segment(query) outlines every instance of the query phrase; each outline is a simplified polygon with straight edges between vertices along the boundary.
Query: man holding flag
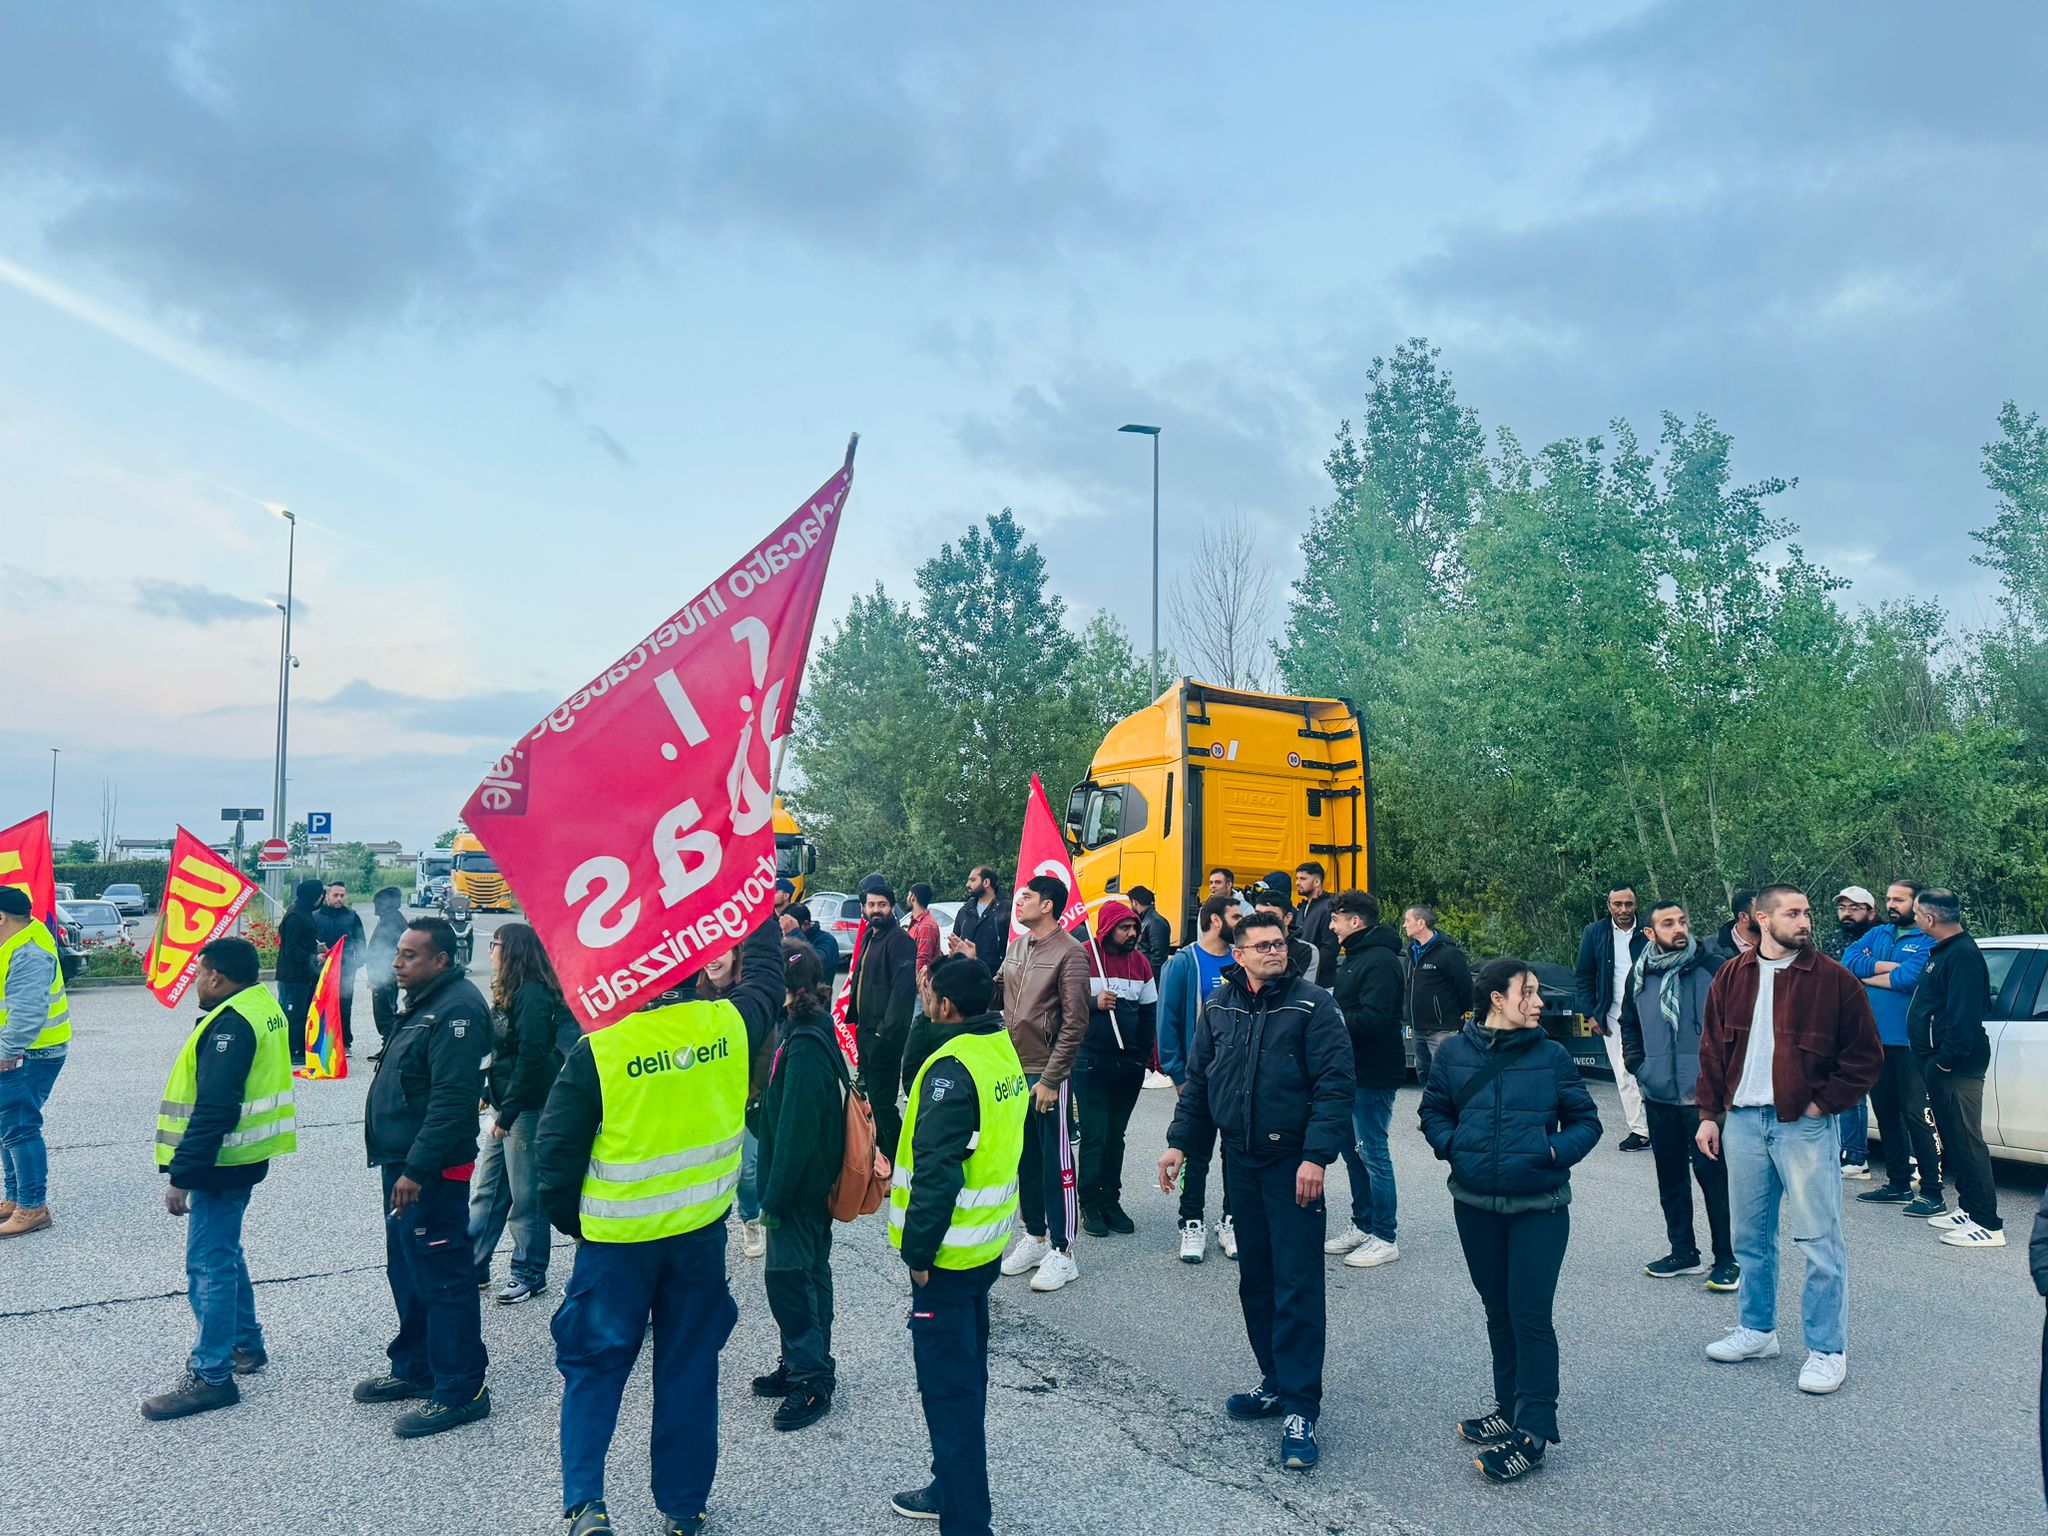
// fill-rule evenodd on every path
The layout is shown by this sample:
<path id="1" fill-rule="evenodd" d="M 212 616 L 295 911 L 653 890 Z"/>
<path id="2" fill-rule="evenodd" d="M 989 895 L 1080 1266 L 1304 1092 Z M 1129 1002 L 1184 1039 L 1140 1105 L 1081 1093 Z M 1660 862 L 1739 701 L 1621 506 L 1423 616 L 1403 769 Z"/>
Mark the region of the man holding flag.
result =
<path id="1" fill-rule="evenodd" d="M 296 1150 L 295 1111 L 287 1020 L 280 1005 L 261 981 L 256 947 L 241 938 L 210 941 L 198 954 L 194 987 L 202 1015 L 174 1061 L 156 1121 L 156 1163 L 169 1177 L 164 1209 L 186 1220 L 188 1296 L 199 1332 L 183 1379 L 177 1387 L 142 1401 L 141 1414 L 151 1420 L 178 1418 L 232 1405 L 240 1400 L 234 1377 L 262 1370 L 268 1360 L 242 1244 L 242 1226 L 254 1186 L 265 1178 L 270 1159 Z"/>

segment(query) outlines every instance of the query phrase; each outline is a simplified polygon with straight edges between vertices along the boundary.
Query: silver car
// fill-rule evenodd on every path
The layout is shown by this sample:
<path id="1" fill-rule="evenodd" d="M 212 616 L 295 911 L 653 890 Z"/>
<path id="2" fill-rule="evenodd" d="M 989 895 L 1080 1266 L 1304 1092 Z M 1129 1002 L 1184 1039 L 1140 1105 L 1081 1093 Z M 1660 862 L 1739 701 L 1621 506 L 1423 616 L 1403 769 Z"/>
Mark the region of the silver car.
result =
<path id="1" fill-rule="evenodd" d="M 91 944 L 114 942 L 127 938 L 131 925 L 113 903 L 103 900 L 60 900 L 57 904 L 58 914 L 71 928 L 81 942 Z"/>
<path id="2" fill-rule="evenodd" d="M 103 892 L 101 899 L 112 904 L 125 916 L 145 916 L 149 909 L 149 901 L 140 885 L 133 883 L 117 883 L 107 886 Z"/>

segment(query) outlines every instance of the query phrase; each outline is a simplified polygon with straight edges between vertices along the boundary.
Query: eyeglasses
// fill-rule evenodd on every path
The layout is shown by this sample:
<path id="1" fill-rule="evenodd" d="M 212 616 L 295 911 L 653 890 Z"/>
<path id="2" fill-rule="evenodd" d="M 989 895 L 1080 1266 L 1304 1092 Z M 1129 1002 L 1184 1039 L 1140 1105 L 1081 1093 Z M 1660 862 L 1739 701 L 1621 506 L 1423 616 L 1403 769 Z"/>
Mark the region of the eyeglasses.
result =
<path id="1" fill-rule="evenodd" d="M 501 941 L 495 938 L 489 941 L 488 948 L 491 950 L 499 950 L 501 947 Z"/>
<path id="2" fill-rule="evenodd" d="M 1236 945 L 1240 951 L 1267 954 L 1286 952 L 1288 941 L 1281 939 Z"/>

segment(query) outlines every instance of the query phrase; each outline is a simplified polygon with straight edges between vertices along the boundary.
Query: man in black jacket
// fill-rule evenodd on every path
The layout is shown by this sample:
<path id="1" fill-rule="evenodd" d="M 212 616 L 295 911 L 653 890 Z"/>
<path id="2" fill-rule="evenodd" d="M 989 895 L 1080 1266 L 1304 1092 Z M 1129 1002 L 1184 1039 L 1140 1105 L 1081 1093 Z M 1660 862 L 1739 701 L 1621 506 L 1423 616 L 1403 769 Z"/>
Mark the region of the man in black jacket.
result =
<path id="1" fill-rule="evenodd" d="M 1909 1042 L 1921 1064 L 1946 1170 L 1957 1186 L 1959 1210 L 1929 1219 L 1946 1245 L 1963 1248 L 2002 1248 L 2006 1242 L 1981 1121 L 1985 1075 L 1990 1063 L 1990 1047 L 1984 1024 L 1992 1003 L 1987 962 L 1962 923 L 1960 900 L 1951 889 L 1924 889 L 1916 899 L 1915 916 L 1920 930 L 1936 941 L 1912 996 L 1907 1022 Z"/>
<path id="2" fill-rule="evenodd" d="M 173 1068 L 160 1118 L 158 1159 L 168 1177 L 164 1208 L 173 1216 L 188 1218 L 186 1253 L 188 1296 L 199 1329 L 184 1381 L 175 1389 L 143 1400 L 140 1412 L 151 1420 L 173 1419 L 239 1402 L 235 1377 L 262 1370 L 268 1360 L 242 1245 L 243 1222 L 254 1186 L 265 1178 L 270 1157 L 294 1150 L 295 1136 L 284 1013 L 260 980 L 259 954 L 247 940 L 231 938 L 209 942 L 199 953 L 193 988 L 203 1016 Z M 174 1122 L 185 1093 L 191 1095 L 182 1129 Z M 238 1144 L 222 1154 L 231 1134 Z"/>
<path id="3" fill-rule="evenodd" d="M 393 1432 L 403 1439 L 434 1434 L 488 1415 L 487 1364 L 468 1234 L 469 1181 L 476 1159 L 484 1058 L 491 1046 L 488 1003 L 455 965 L 456 938 L 446 919 L 431 917 L 413 921 L 401 934 L 393 970 L 405 997 L 367 1095 L 365 1133 L 369 1165 L 381 1169 L 385 1210 L 386 1272 L 401 1327 L 388 1348 L 392 1372 L 357 1383 L 353 1396 L 361 1404 L 427 1399 L 395 1420 Z"/>
<path id="4" fill-rule="evenodd" d="M 1624 1062 L 1619 1027 L 1620 1013 L 1628 975 L 1648 942 L 1637 917 L 1637 898 L 1631 886 L 1617 883 L 1607 895 L 1608 915 L 1587 925 L 1582 932 L 1575 968 L 1577 1010 L 1603 1042 L 1621 1103 L 1627 1130 L 1618 1147 L 1624 1151 L 1644 1150 L 1650 1146 L 1642 1094 Z"/>
<path id="5" fill-rule="evenodd" d="M 993 975 L 1000 971 L 1009 940 L 1011 913 L 1010 903 L 996 871 L 991 866 L 977 865 L 967 879 L 967 899 L 957 912 L 947 948 L 949 954 L 972 953 Z M 972 945 L 971 951 L 964 951 L 959 947 L 962 940 Z"/>
<path id="6" fill-rule="evenodd" d="M 1405 981 L 1404 1014 L 1413 1041 L 1418 1084 L 1426 1088 L 1435 1049 L 1461 1031 L 1465 1015 L 1473 1006 L 1470 962 L 1456 942 L 1436 928 L 1436 911 L 1424 903 L 1408 907 L 1403 914 L 1403 927 L 1409 941 L 1403 956 Z"/>
<path id="7" fill-rule="evenodd" d="M 777 1431 L 799 1430 L 829 1412 L 836 1383 L 836 1363 L 830 1351 L 834 1300 L 830 1263 L 832 1228 L 829 1197 L 841 1170 L 845 1131 L 846 1068 L 829 1013 L 830 983 L 809 944 L 789 938 L 783 944 L 788 1020 L 763 1093 L 759 1115 L 759 1184 L 762 1218 L 767 1228 L 765 1291 L 780 1334 L 781 1356 L 775 1370 L 752 1381 L 754 1395 L 782 1399 L 772 1420 Z"/>
<path id="8" fill-rule="evenodd" d="M 1658 901 L 1645 916 L 1650 942 L 1638 955 L 1626 985 L 1618 1026 L 1625 1066 L 1643 1094 L 1661 1207 L 1670 1245 L 1667 1255 L 1646 1264 L 1643 1272 L 1656 1279 L 1707 1273 L 1705 1289 L 1729 1293 L 1739 1288 L 1740 1269 L 1733 1252 L 1726 1166 L 1698 1147 L 1697 1077 L 1707 995 L 1722 961 L 1718 954 L 1692 937 L 1686 912 L 1678 902 Z M 1691 1183 L 1697 1181 L 1706 1208 L 1714 1263 L 1710 1272 L 1701 1260 L 1693 1221 Z"/>
<path id="9" fill-rule="evenodd" d="M 1314 1431 L 1320 1408 L 1326 1320 L 1323 1261 L 1325 1169 L 1352 1139 L 1349 1117 L 1356 1083 L 1349 1037 L 1334 999 L 1291 972 L 1284 924 L 1269 912 L 1256 911 L 1239 921 L 1232 940 L 1234 961 L 1200 1015 L 1189 1055 L 1187 1077 L 1159 1166 L 1160 1188 L 1170 1194 L 1186 1155 L 1220 1134 L 1224 1150 L 1224 1175 L 1239 1240 L 1240 1304 L 1262 1377 L 1257 1389 L 1231 1396 L 1226 1411 L 1238 1420 L 1284 1416 L 1281 1459 L 1288 1468 L 1309 1469 L 1320 1458 Z"/>
<path id="10" fill-rule="evenodd" d="M 345 883 L 335 881 L 325 888 L 323 903 L 312 914 L 322 957 L 338 943 L 344 946 L 339 964 L 342 1031 L 345 1050 L 352 1050 L 352 1005 L 357 976 L 365 968 L 367 946 L 364 927 L 360 916 L 349 903 Z"/>
<path id="11" fill-rule="evenodd" d="M 917 987 L 916 942 L 896 921 L 894 892 L 880 875 L 870 875 L 860 882 L 865 930 L 859 937 L 857 966 L 850 980 L 845 1019 L 855 1030 L 860 1079 L 876 1114 L 878 1144 L 890 1148 L 902 1129 L 897 1097 Z"/>
<path id="12" fill-rule="evenodd" d="M 1156 976 L 1161 972 L 1172 951 L 1171 928 L 1165 916 L 1158 911 L 1155 894 L 1146 886 L 1136 885 L 1128 893 L 1129 903 L 1139 922 L 1138 950 L 1145 956 Z"/>
<path id="13" fill-rule="evenodd" d="M 1397 1199 L 1389 1136 L 1394 1099 L 1406 1076 L 1401 1019 L 1400 942 L 1391 927 L 1381 922 L 1379 900 L 1368 892 L 1349 889 L 1333 898 L 1330 921 L 1340 947 L 1332 990 L 1351 1040 L 1356 1080 L 1352 1111 L 1353 1140 L 1343 1151 L 1351 1189 L 1351 1221 L 1345 1230 L 1324 1242 L 1325 1253 L 1344 1254 L 1347 1267 L 1371 1268 L 1397 1260 Z"/>
<path id="14" fill-rule="evenodd" d="M 291 1059 L 295 1067 L 303 1065 L 305 1048 L 304 1025 L 317 976 L 319 939 L 315 915 L 325 891 L 319 880 L 302 880 L 295 889 L 293 903 L 280 920 L 276 975 L 278 996 L 288 1021 Z"/>
<path id="15" fill-rule="evenodd" d="M 1310 859 L 1297 865 L 1294 878 L 1295 888 L 1300 900 L 1295 919 L 1295 937 L 1316 949 L 1319 957 L 1316 974 L 1319 983 L 1327 988 L 1332 985 L 1337 971 L 1339 940 L 1331 926 L 1332 898 L 1325 888 L 1326 872 L 1321 862 Z"/>

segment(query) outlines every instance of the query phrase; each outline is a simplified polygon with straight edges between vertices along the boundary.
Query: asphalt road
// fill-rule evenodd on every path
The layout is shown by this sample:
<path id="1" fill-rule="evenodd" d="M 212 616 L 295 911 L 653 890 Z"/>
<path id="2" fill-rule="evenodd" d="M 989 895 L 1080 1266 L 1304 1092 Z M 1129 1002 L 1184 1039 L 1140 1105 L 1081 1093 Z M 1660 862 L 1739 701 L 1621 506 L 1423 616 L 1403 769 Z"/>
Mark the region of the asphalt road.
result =
<path id="1" fill-rule="evenodd" d="M 1412 1088 L 1395 1115 L 1403 1259 L 1373 1272 L 1332 1267 L 1323 1467 L 1309 1476 L 1281 1471 L 1272 1427 L 1231 1425 L 1221 1399 L 1254 1379 L 1226 1260 L 1189 1268 L 1173 1259 L 1173 1203 L 1145 1186 L 1169 1113 L 1170 1090 L 1147 1091 L 1134 1124 L 1127 1192 L 1138 1235 L 1081 1243 L 1081 1280 L 1051 1297 L 1006 1280 L 997 1291 L 990 1432 L 999 1530 L 1097 1533 L 1233 1530 L 1342 1533 L 1719 1532 L 1784 1526 L 1919 1536 L 2042 1528 L 2034 1423 L 2041 1311 L 2026 1274 L 2024 1241 L 2041 1181 L 2028 1169 L 2002 1168 L 2014 1247 L 1960 1254 L 1889 1210 L 1851 1205 L 1851 1376 L 1832 1399 L 1797 1393 L 1796 1256 L 1783 1265 L 1786 1358 L 1734 1367 L 1710 1365 L 1700 1347 L 1732 1323 L 1734 1300 L 1638 1271 L 1663 1245 L 1649 1159 L 1604 1145 L 1579 1172 L 1561 1300 L 1564 1441 L 1533 1480 L 1504 1490 L 1483 1484 L 1449 1427 L 1490 1404 L 1482 1318 L 1460 1261 L 1442 1177 L 1414 1130 Z M 234 1409 L 172 1424 L 147 1424 L 135 1403 L 176 1380 L 190 1342 L 180 1223 L 164 1214 L 149 1150 L 154 1103 L 191 1012 L 173 1017 L 136 989 L 78 994 L 72 1054 L 49 1108 L 54 1228 L 0 1247 L 0 1419 L 13 1443 L 0 1529 L 43 1532 L 547 1532 L 557 1530 L 556 1378 L 546 1324 L 571 1255 L 561 1245 L 547 1301 L 485 1312 L 495 1414 L 453 1435 L 408 1445 L 388 1434 L 393 1410 L 352 1405 L 348 1386 L 381 1368 L 393 1318 L 382 1274 L 382 1211 L 359 1135 L 368 1063 L 345 1081 L 301 1085 L 300 1146 L 256 1192 L 246 1242 L 273 1362 Z M 837 1253 L 839 1400 L 829 1419 L 792 1437 L 773 1434 L 745 1379 L 776 1357 L 758 1264 L 731 1259 L 742 1320 L 726 1355 L 713 1529 L 748 1533 L 909 1531 L 885 1506 L 889 1492 L 923 1482 L 928 1454 L 903 1331 L 907 1289 L 876 1218 L 842 1230 Z M 656 1528 L 644 1474 L 649 1403 L 644 1367 L 631 1387 L 612 1467 L 611 1505 L 622 1532 Z"/>

